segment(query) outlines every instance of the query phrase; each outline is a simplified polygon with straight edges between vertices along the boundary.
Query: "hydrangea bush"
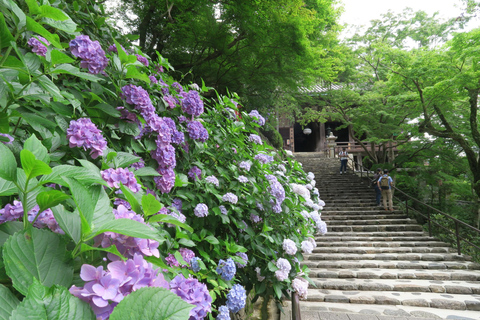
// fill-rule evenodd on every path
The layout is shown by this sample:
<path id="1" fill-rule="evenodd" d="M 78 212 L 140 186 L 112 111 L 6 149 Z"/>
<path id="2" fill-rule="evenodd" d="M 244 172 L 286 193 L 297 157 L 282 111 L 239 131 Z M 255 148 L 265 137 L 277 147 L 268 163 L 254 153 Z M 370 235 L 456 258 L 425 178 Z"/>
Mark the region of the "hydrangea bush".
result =
<path id="1" fill-rule="evenodd" d="M 0 292 L 0 303 L 5 317 L 30 318 L 40 307 L 52 318 L 59 307 L 68 319 L 129 319 L 123 310 L 135 310 L 135 319 L 153 319 L 160 314 L 186 319 L 227 318 L 245 308 L 247 296 L 273 298 L 279 302 L 293 291 L 306 299 L 309 269 L 300 265 L 304 254 L 310 254 L 315 246 L 314 233 L 326 233 L 326 225 L 321 219 L 322 202 L 311 173 L 305 173 L 300 164 L 280 150 L 275 150 L 261 140 L 258 131 L 266 121 L 256 109 L 246 113 L 238 109 L 238 97 L 234 95 L 206 99 L 201 95 L 212 88 L 176 82 L 168 72 L 172 68 L 162 56 L 150 57 L 124 39 L 109 37 L 101 8 L 59 1 L 55 3 L 28 1 L 21 7 L 11 0 L 0 0 L 0 183 Z M 142 307 L 146 301 L 154 306 L 156 315 L 148 314 L 150 308 Z M 94 28 L 86 16 L 96 22 Z"/>

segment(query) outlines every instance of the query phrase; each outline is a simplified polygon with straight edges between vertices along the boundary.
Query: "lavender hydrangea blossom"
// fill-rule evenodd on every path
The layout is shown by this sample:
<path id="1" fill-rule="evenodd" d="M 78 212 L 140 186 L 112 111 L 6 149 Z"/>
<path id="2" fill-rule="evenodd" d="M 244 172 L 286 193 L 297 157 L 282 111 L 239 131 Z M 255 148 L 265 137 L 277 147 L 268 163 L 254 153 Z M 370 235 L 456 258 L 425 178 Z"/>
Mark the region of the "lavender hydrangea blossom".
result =
<path id="1" fill-rule="evenodd" d="M 213 176 L 207 176 L 205 179 L 206 182 L 214 184 L 217 187 L 219 187 L 219 181 L 216 177 L 212 175 Z"/>
<path id="2" fill-rule="evenodd" d="M 171 267 L 179 267 L 180 265 L 178 261 L 173 254 L 169 253 L 167 257 L 165 259 L 166 263 Z"/>
<path id="3" fill-rule="evenodd" d="M 236 204 L 238 202 L 238 198 L 235 194 L 228 192 L 230 193 L 226 193 L 222 198 L 223 201 L 233 203 L 231 204 Z"/>
<path id="4" fill-rule="evenodd" d="M 220 275 L 223 280 L 228 281 L 232 280 L 236 273 L 236 267 L 234 262 L 233 259 L 229 258 L 226 261 L 222 259 L 221 258 L 216 269 L 216 272 Z"/>
<path id="5" fill-rule="evenodd" d="M 211 307 L 212 297 L 210 296 L 206 285 L 200 282 L 196 279 L 190 276 L 186 279 L 182 274 L 178 274 L 170 283 L 170 291 L 171 291 L 188 303 L 195 305 L 195 307 L 190 312 L 190 316 L 189 320 L 195 320 L 204 319 L 211 311 Z"/>
<path id="6" fill-rule="evenodd" d="M 271 156 L 264 154 L 258 154 L 253 158 L 256 160 L 260 162 L 261 163 L 266 164 L 271 162 L 274 161 L 274 158 Z"/>
<path id="7" fill-rule="evenodd" d="M 245 268 L 243 267 L 247 266 L 249 259 L 247 254 L 243 252 L 238 252 L 235 254 L 243 260 L 243 263 L 235 262 L 236 266 L 239 268 Z"/>
<path id="8" fill-rule="evenodd" d="M 108 63 L 108 59 L 106 58 L 104 50 L 101 47 L 99 42 L 90 40 L 89 35 L 80 35 L 69 42 L 70 49 L 73 55 L 81 59 L 80 67 L 89 69 L 89 73 L 96 74 L 100 73 L 105 69 Z"/>
<path id="9" fill-rule="evenodd" d="M 239 182 L 244 183 L 242 184 L 248 183 L 249 179 L 248 181 L 248 178 L 242 175 L 241 175 L 237 178 Z"/>
<path id="10" fill-rule="evenodd" d="M 84 150 L 91 149 L 90 154 L 94 160 L 96 158 L 100 155 L 103 155 L 104 150 L 107 148 L 107 142 L 102 135 L 100 130 L 95 126 L 89 118 L 79 118 L 81 119 L 71 121 L 69 126 L 67 130 L 67 138 L 69 142 L 69 145 L 71 148 L 76 147 L 82 147 Z"/>
<path id="11" fill-rule="evenodd" d="M 29 46 L 33 47 L 31 51 L 37 54 L 37 55 L 45 57 L 47 52 L 47 47 L 45 47 L 51 44 L 44 38 L 40 36 L 36 36 L 36 38 L 34 37 L 30 38 L 27 43 Z"/>
<path id="12" fill-rule="evenodd" d="M 305 240 L 306 241 L 302 241 L 301 246 L 301 250 L 302 248 L 303 253 L 307 254 L 311 254 L 312 253 L 314 248 L 313 244 L 309 241 Z"/>
<path id="13" fill-rule="evenodd" d="M 154 181 L 158 189 L 163 193 L 169 193 L 173 187 L 175 182 L 175 173 L 172 168 L 168 168 L 166 169 L 159 168 L 157 171 L 162 175 L 159 177 L 154 177 Z"/>
<path id="14" fill-rule="evenodd" d="M 295 242 L 289 239 L 284 239 L 282 246 L 285 253 L 291 255 L 295 255 L 297 251 L 297 248 Z"/>
<path id="15" fill-rule="evenodd" d="M 227 295 L 227 300 L 226 304 L 229 309 L 233 312 L 236 313 L 245 307 L 246 303 L 246 291 L 243 286 L 239 284 L 235 284 L 232 288 Z"/>
<path id="16" fill-rule="evenodd" d="M 218 310 L 218 314 L 216 318 L 216 320 L 231 320 L 230 313 L 228 312 L 230 312 L 227 306 L 223 305 L 224 306 L 220 306 Z"/>
<path id="17" fill-rule="evenodd" d="M 199 262 L 201 259 L 197 257 L 193 257 L 190 261 L 190 266 L 193 272 L 199 272 L 201 269 Z"/>
<path id="18" fill-rule="evenodd" d="M 121 168 L 115 169 L 111 168 L 100 172 L 102 177 L 108 184 L 112 188 L 120 188 L 120 183 L 129 188 L 133 192 L 140 192 L 141 186 L 137 181 L 134 174 L 127 169 Z"/>
<path id="19" fill-rule="evenodd" d="M 308 282 L 305 280 L 301 278 L 295 278 L 292 282 L 292 287 L 294 290 L 298 295 L 300 299 L 304 300 L 307 298 L 308 288 Z"/>
<path id="20" fill-rule="evenodd" d="M 281 205 L 285 199 L 285 191 L 283 187 L 276 177 L 272 175 L 265 175 L 266 179 L 270 182 L 270 185 L 268 189 L 269 193 L 275 198 L 275 203 L 272 208 L 275 213 L 279 213 L 283 211 L 282 210 Z"/>
<path id="21" fill-rule="evenodd" d="M 279 270 L 275 271 L 275 275 L 278 280 L 281 281 L 288 279 L 288 275 L 291 269 L 291 265 L 290 265 L 289 261 L 283 258 L 279 258 L 276 263 L 277 268 L 279 268 Z"/>
<path id="22" fill-rule="evenodd" d="M 173 169 L 176 165 L 176 160 L 175 149 L 172 145 L 168 144 L 164 145 L 159 146 L 153 151 L 151 153 L 152 158 L 156 160 L 159 165 L 159 168 L 164 169 Z"/>
<path id="23" fill-rule="evenodd" d="M 225 206 L 224 205 L 220 205 L 219 207 L 220 211 L 223 215 L 227 215 L 228 212 Z"/>
<path id="24" fill-rule="evenodd" d="M 13 205 L 11 204 L 4 205 L 6 206 L 0 210 L 0 224 L 4 223 L 8 221 L 13 221 L 19 219 L 23 216 L 23 206 L 21 202 L 16 200 L 14 200 Z"/>
<path id="25" fill-rule="evenodd" d="M 194 181 L 199 180 L 201 180 L 202 174 L 202 173 L 201 169 L 196 166 L 194 166 L 189 170 L 188 175 L 188 177 L 194 180 Z"/>
<path id="26" fill-rule="evenodd" d="M 252 164 L 248 161 L 241 161 L 239 164 L 239 168 L 246 170 L 246 171 L 250 171 L 251 166 Z"/>
<path id="27" fill-rule="evenodd" d="M 192 117 L 201 115 L 204 111 L 204 105 L 202 100 L 198 92 L 194 90 L 190 90 L 192 91 L 184 92 L 183 91 L 182 96 L 181 103 L 182 111 L 192 116 Z"/>
<path id="28" fill-rule="evenodd" d="M 260 113 L 256 110 L 252 110 L 248 115 L 254 119 L 252 121 L 260 125 L 261 126 L 265 125 L 265 118 L 259 114 Z"/>
<path id="29" fill-rule="evenodd" d="M 194 256 L 195 258 L 195 253 L 191 250 L 186 248 L 180 248 L 179 251 L 181 255 L 185 262 L 190 263 L 191 260 Z"/>
<path id="30" fill-rule="evenodd" d="M 208 131 L 206 130 L 201 122 L 197 121 L 190 121 L 187 125 L 187 127 L 188 133 L 191 139 L 200 141 L 201 142 L 205 142 L 209 137 Z"/>
<path id="31" fill-rule="evenodd" d="M 254 143 L 257 144 L 261 145 L 263 144 L 262 140 L 260 136 L 255 134 L 250 134 L 249 139 L 249 141 Z"/>
<path id="32" fill-rule="evenodd" d="M 137 56 L 137 61 L 148 67 L 149 66 L 149 62 L 146 58 L 139 54 L 135 54 L 136 58 Z"/>
<path id="33" fill-rule="evenodd" d="M 200 217 L 204 217 L 208 216 L 208 207 L 206 204 L 202 203 L 198 204 L 197 204 L 194 210 L 194 212 L 195 216 Z"/>

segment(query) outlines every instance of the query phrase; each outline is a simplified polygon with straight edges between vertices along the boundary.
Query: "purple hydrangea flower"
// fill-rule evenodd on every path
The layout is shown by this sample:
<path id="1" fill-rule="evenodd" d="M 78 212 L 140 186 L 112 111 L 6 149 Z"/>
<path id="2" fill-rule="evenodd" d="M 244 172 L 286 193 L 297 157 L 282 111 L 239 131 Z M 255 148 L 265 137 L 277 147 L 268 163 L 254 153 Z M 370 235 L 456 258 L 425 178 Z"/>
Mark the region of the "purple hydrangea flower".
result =
<path id="1" fill-rule="evenodd" d="M 231 204 L 236 204 L 238 202 L 238 198 L 235 194 L 231 193 L 226 193 L 222 198 L 223 201 L 233 203 Z"/>
<path id="2" fill-rule="evenodd" d="M 74 284 L 69 290 L 71 294 L 90 304 L 98 319 L 108 319 L 115 306 L 126 296 L 134 291 L 144 287 L 161 287 L 169 289 L 169 285 L 157 268 L 153 270 L 153 265 L 144 260 L 141 255 L 135 255 L 133 258 L 126 261 L 117 261 L 109 263 L 105 271 L 102 266 L 96 267 L 86 264 L 82 265 L 80 273 L 80 278 L 85 282 L 84 287 L 76 287 Z"/>
<path id="3" fill-rule="evenodd" d="M 249 139 L 250 142 L 255 142 L 253 143 L 261 145 L 263 144 L 262 140 L 260 136 L 255 134 L 250 134 Z"/>
<path id="4" fill-rule="evenodd" d="M 223 280 L 228 281 L 232 280 L 236 273 L 236 267 L 234 262 L 233 259 L 229 258 L 226 261 L 222 259 L 220 259 L 219 263 L 216 269 L 216 272 L 221 276 Z"/>
<path id="5" fill-rule="evenodd" d="M 327 227 L 326 223 L 322 220 L 321 220 L 317 222 L 317 227 L 316 225 L 317 232 L 321 234 L 322 235 L 326 234 L 327 232 Z"/>
<path id="6" fill-rule="evenodd" d="M 249 114 L 253 119 L 252 121 L 260 125 L 261 126 L 265 125 L 265 119 L 261 116 L 257 110 L 252 110 Z"/>
<path id="7" fill-rule="evenodd" d="M 165 260 L 168 265 L 172 267 L 179 267 L 180 265 L 178 261 L 173 254 L 169 253 Z"/>
<path id="8" fill-rule="evenodd" d="M 305 240 L 306 241 L 302 241 L 301 246 L 301 250 L 302 248 L 303 253 L 307 254 L 311 254 L 312 253 L 314 248 L 313 244 L 309 241 Z"/>
<path id="9" fill-rule="evenodd" d="M 191 260 L 194 256 L 195 258 L 195 253 L 191 250 L 186 248 L 180 248 L 179 251 L 181 255 L 185 262 L 190 263 Z"/>
<path id="10" fill-rule="evenodd" d="M 223 215 L 227 215 L 228 212 L 225 206 L 224 205 L 220 205 L 219 207 L 220 211 Z"/>
<path id="11" fill-rule="evenodd" d="M 145 167 L 145 161 L 142 159 L 139 160 L 139 161 L 132 164 L 131 163 L 131 168 L 134 168 L 132 169 L 137 170 L 141 168 Z"/>
<path id="12" fill-rule="evenodd" d="M 122 91 L 120 95 L 128 104 L 134 105 L 136 109 L 140 112 L 142 116 L 146 117 L 154 113 L 155 113 L 155 109 L 152 104 L 150 97 L 147 91 L 141 87 L 130 84 L 125 86 L 121 89 Z"/>
<path id="13" fill-rule="evenodd" d="M 154 180 L 157 187 L 162 193 L 169 193 L 173 187 L 175 182 L 175 173 L 172 168 L 169 168 L 165 169 L 159 168 L 157 171 L 162 175 L 159 177 L 154 177 Z"/>
<path id="14" fill-rule="evenodd" d="M 187 125 L 187 127 L 188 133 L 191 139 L 200 141 L 201 142 L 205 142 L 209 137 L 208 131 L 206 130 L 201 122 L 197 121 L 190 121 Z"/>
<path id="15" fill-rule="evenodd" d="M 273 157 L 265 154 L 258 154 L 253 158 L 256 160 L 264 164 L 266 164 L 272 162 L 274 160 Z"/>
<path id="16" fill-rule="evenodd" d="M 89 35 L 78 35 L 75 39 L 70 41 L 70 49 L 73 55 L 81 59 L 80 67 L 89 69 L 89 73 L 97 74 L 103 71 L 106 67 L 108 63 L 108 59 L 106 58 L 104 50 L 101 47 L 99 42 L 90 40 Z"/>
<path id="17" fill-rule="evenodd" d="M 101 172 L 102 178 L 108 183 L 109 187 L 113 188 L 120 188 L 120 183 L 127 187 L 134 192 L 140 191 L 141 185 L 137 181 L 134 174 L 127 169 L 121 168 L 115 169 L 111 168 Z"/>
<path id="18" fill-rule="evenodd" d="M 174 131 L 172 135 L 172 143 L 179 145 L 183 144 L 185 141 L 185 136 L 183 132 L 179 131 Z"/>
<path id="19" fill-rule="evenodd" d="M 211 307 L 212 297 L 210 296 L 206 285 L 200 282 L 196 279 L 190 276 L 186 279 L 182 274 L 178 274 L 170 283 L 170 290 L 181 298 L 188 303 L 195 305 L 195 307 L 190 312 L 190 316 L 189 320 L 196 320 L 205 318 L 210 311 L 211 313 Z"/>
<path id="20" fill-rule="evenodd" d="M 0 136 L 4 137 L 9 139 L 8 143 L 7 141 L 1 141 L 2 143 L 7 144 L 12 144 L 12 143 L 14 140 L 14 138 L 8 134 L 6 134 L 0 133 Z"/>
<path id="21" fill-rule="evenodd" d="M 233 312 L 236 313 L 245 307 L 246 303 L 246 291 L 243 286 L 239 285 L 240 284 L 235 284 L 232 288 L 227 295 L 227 300 L 226 304 L 229 309 Z"/>
<path id="22" fill-rule="evenodd" d="M 208 216 L 208 207 L 206 204 L 202 203 L 198 204 L 197 204 L 194 210 L 194 212 L 195 216 L 200 217 L 204 217 Z"/>
<path id="23" fill-rule="evenodd" d="M 250 171 L 251 165 L 251 163 L 247 161 L 241 161 L 239 164 L 239 168 L 243 169 L 247 171 Z"/>
<path id="24" fill-rule="evenodd" d="M 180 212 L 182 211 L 182 205 L 183 207 L 182 200 L 183 199 L 177 198 L 176 198 L 172 200 L 172 205 L 171 203 L 172 207 L 173 207 Z"/>
<path id="25" fill-rule="evenodd" d="M 190 266 L 193 272 L 199 272 L 201 268 L 199 264 L 199 261 L 201 261 L 201 259 L 197 257 L 192 257 L 190 261 Z"/>
<path id="26" fill-rule="evenodd" d="M 291 265 L 290 265 L 289 261 L 283 258 L 279 258 L 276 263 L 277 268 L 279 268 L 279 270 L 275 271 L 275 275 L 278 280 L 281 281 L 288 279 L 288 275 L 291 269 Z"/>
<path id="27" fill-rule="evenodd" d="M 117 198 L 115 199 L 113 204 L 118 207 L 119 205 L 123 205 L 126 208 L 130 210 L 131 208 L 131 206 L 129 202 L 123 199 Z"/>
<path id="28" fill-rule="evenodd" d="M 248 178 L 242 175 L 241 175 L 237 178 L 239 182 L 243 183 L 247 183 L 249 181 Z"/>
<path id="29" fill-rule="evenodd" d="M 181 101 L 182 111 L 192 116 L 192 117 L 201 115 L 204 111 L 204 105 L 202 100 L 198 92 L 193 90 L 190 91 L 182 93 L 182 99 Z"/>
<path id="30" fill-rule="evenodd" d="M 242 263 L 236 262 L 236 266 L 239 268 L 244 268 L 248 263 L 248 259 L 249 261 L 247 254 L 243 252 L 237 252 L 236 255 L 240 257 L 244 262 Z"/>
<path id="31" fill-rule="evenodd" d="M 51 209 L 47 209 L 39 213 L 40 206 L 36 205 L 28 212 L 28 219 L 35 227 L 40 228 L 48 227 L 52 232 L 60 234 L 66 234 L 60 227 L 55 218 Z"/>
<path id="32" fill-rule="evenodd" d="M 137 254 L 148 256 L 154 256 L 158 258 L 160 256 L 158 248 L 159 244 L 157 241 L 149 239 L 137 238 L 112 232 L 106 232 L 96 237 L 96 243 L 100 245 L 102 248 L 106 248 L 112 245 L 115 245 L 120 253 L 128 258 L 133 257 Z M 116 219 L 127 219 L 136 221 L 146 225 L 149 225 L 144 221 L 143 217 L 128 209 L 122 205 L 118 205 L 117 209 L 112 209 Z M 115 261 L 119 259 L 117 256 L 109 253 L 108 256 L 110 260 Z"/>
<path id="33" fill-rule="evenodd" d="M 193 166 L 189 171 L 188 173 L 188 177 L 194 180 L 194 181 L 199 180 L 201 180 L 202 175 L 202 171 L 197 166 Z"/>
<path id="34" fill-rule="evenodd" d="M 34 37 L 30 38 L 27 43 L 29 46 L 33 47 L 31 51 L 37 54 L 37 55 L 45 57 L 46 55 L 47 49 L 46 45 L 50 45 L 50 43 L 44 38 L 40 36 L 36 36 L 36 38 Z"/>
<path id="35" fill-rule="evenodd" d="M 225 306 L 220 306 L 218 310 L 218 314 L 216 318 L 216 320 L 231 320 L 230 313 L 230 312 L 227 306 L 223 305 Z"/>
<path id="36" fill-rule="evenodd" d="M 103 155 L 103 151 L 107 148 L 107 142 L 102 135 L 100 130 L 95 126 L 89 118 L 79 118 L 81 119 L 71 121 L 69 126 L 67 130 L 67 138 L 69 142 L 69 145 L 71 148 L 76 147 L 82 147 L 84 150 L 91 149 L 90 154 L 94 160 L 96 158 L 100 155 Z"/>
<path id="37" fill-rule="evenodd" d="M 11 204 L 4 205 L 6 206 L 0 210 L 0 224 L 4 223 L 8 221 L 13 221 L 18 219 L 22 217 L 23 215 L 23 206 L 21 202 L 16 200 L 14 200 L 13 205 Z"/>
<path id="38" fill-rule="evenodd" d="M 163 66 L 159 65 L 155 65 L 155 70 L 159 73 L 163 73 L 164 71 L 164 70 Z"/>
<path id="39" fill-rule="evenodd" d="M 188 121 L 186 117 L 182 115 L 178 117 L 178 119 L 179 123 L 183 123 Z"/>
<path id="40" fill-rule="evenodd" d="M 280 213 L 282 211 L 281 206 L 285 198 L 285 191 L 283 187 L 276 177 L 272 175 L 265 175 L 266 178 L 270 183 L 268 190 L 270 193 L 275 199 L 275 203 L 273 207 L 273 211 L 276 213 Z"/>
<path id="41" fill-rule="evenodd" d="M 212 183 L 213 184 L 217 187 L 219 187 L 219 181 L 216 177 L 212 175 L 213 176 L 208 176 L 204 179 L 209 183 Z"/>
<path id="42" fill-rule="evenodd" d="M 182 85 L 180 83 L 176 82 L 175 82 L 171 84 L 171 87 L 178 93 L 182 93 L 184 91 Z"/>
<path id="43" fill-rule="evenodd" d="M 137 56 L 137 61 L 141 62 L 144 65 L 148 67 L 149 65 L 149 61 L 147 60 L 148 59 L 138 54 L 135 54 L 136 58 Z"/>
<path id="44" fill-rule="evenodd" d="M 159 168 L 165 169 L 169 169 L 169 168 L 173 169 L 176 165 L 176 160 L 175 149 L 172 145 L 168 144 L 166 145 L 161 145 L 155 150 L 151 152 L 151 154 L 152 158 L 156 160 L 159 164 Z"/>
<path id="45" fill-rule="evenodd" d="M 150 81 L 154 84 L 157 84 L 158 82 L 157 78 L 155 76 L 151 75 L 149 77 Z"/>
<path id="46" fill-rule="evenodd" d="M 250 216 L 251 221 L 255 223 L 259 223 L 262 222 L 262 218 L 259 216 L 252 213 Z"/>
<path id="47" fill-rule="evenodd" d="M 164 101 L 166 102 L 169 107 L 173 109 L 179 102 L 177 98 L 172 95 L 168 94 L 163 96 Z"/>
<path id="48" fill-rule="evenodd" d="M 286 254 L 293 255 L 295 255 L 297 251 L 297 248 L 295 242 L 289 239 L 284 239 L 283 244 L 282 246 Z"/>

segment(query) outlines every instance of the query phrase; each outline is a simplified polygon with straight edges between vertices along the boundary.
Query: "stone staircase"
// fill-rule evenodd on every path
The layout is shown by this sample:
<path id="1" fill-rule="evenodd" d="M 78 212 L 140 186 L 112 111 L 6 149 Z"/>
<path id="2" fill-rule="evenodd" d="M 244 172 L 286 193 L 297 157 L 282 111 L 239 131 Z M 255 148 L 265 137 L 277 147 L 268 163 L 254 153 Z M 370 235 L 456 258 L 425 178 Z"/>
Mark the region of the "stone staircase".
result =
<path id="1" fill-rule="evenodd" d="M 306 255 L 304 263 L 310 268 L 310 277 L 317 287 L 310 287 L 307 300 L 300 302 L 302 320 L 313 319 L 371 320 L 378 319 L 470 319 L 480 319 L 480 264 L 472 262 L 470 256 L 458 255 L 453 247 L 428 235 L 419 224 L 396 207 L 394 212 L 384 211 L 383 207 L 376 207 L 374 190 L 361 182 L 360 177 L 350 171 L 343 175 L 339 174 L 340 160 L 324 158 L 318 153 L 295 153 L 296 160 L 302 163 L 305 172 L 314 172 L 321 198 L 327 203 L 322 211 L 322 218 L 328 225 L 328 234 L 316 237 L 317 247 L 311 255 Z M 291 319 L 291 305 L 287 302 L 281 320 Z"/>

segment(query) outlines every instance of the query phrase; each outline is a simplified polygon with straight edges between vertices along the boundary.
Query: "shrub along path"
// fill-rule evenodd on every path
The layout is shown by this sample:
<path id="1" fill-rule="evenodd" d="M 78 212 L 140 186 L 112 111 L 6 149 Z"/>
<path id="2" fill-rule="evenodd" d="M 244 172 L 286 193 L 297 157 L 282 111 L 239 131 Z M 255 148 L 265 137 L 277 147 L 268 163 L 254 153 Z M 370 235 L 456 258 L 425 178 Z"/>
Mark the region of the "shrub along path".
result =
<path id="1" fill-rule="evenodd" d="M 343 175 L 339 174 L 339 160 L 322 158 L 318 153 L 296 153 L 296 159 L 303 164 L 305 172 L 314 172 L 321 198 L 325 201 L 326 205 L 322 211 L 322 218 L 328 225 L 328 235 L 316 237 L 317 247 L 311 255 L 307 255 L 304 262 L 311 270 L 310 277 L 317 286 L 309 288 L 308 299 L 300 302 L 303 320 L 311 319 L 368 320 L 385 319 L 480 319 L 480 265 L 471 261 L 470 257 L 457 255 L 456 250 L 447 244 L 429 236 L 418 223 L 396 207 L 394 212 L 387 212 L 381 207 L 376 207 L 374 190 L 360 183 L 360 178 L 350 171 Z M 285 314 L 281 315 L 282 320 L 291 319 L 290 305 L 287 303 Z"/>

